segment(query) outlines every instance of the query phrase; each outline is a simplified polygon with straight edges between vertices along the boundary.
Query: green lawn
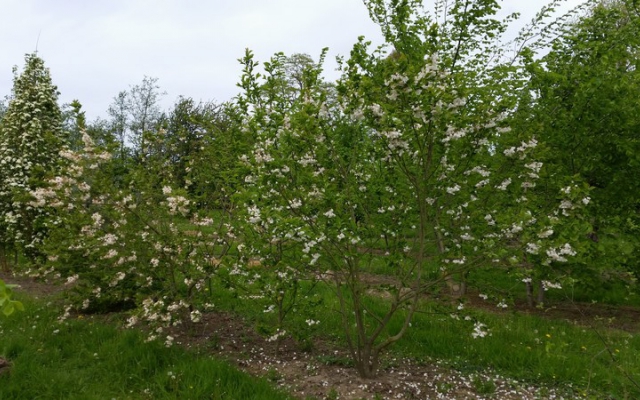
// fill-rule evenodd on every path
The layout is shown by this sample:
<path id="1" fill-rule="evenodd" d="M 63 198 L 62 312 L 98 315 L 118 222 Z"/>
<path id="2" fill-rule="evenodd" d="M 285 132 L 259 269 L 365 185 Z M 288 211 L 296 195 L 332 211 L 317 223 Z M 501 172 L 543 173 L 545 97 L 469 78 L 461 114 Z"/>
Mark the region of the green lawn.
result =
<path id="1" fill-rule="evenodd" d="M 250 376 L 234 368 L 225 362 L 176 347 L 167 348 L 161 343 L 145 343 L 142 335 L 135 331 L 118 329 L 112 324 L 94 322 L 89 319 L 71 319 L 61 323 L 56 320 L 61 311 L 52 305 L 22 298 L 27 310 L 0 320 L 0 355 L 13 363 L 9 374 L 0 375 L 0 399 L 6 400 L 43 399 L 272 399 L 276 400 L 291 398 L 264 380 Z"/>

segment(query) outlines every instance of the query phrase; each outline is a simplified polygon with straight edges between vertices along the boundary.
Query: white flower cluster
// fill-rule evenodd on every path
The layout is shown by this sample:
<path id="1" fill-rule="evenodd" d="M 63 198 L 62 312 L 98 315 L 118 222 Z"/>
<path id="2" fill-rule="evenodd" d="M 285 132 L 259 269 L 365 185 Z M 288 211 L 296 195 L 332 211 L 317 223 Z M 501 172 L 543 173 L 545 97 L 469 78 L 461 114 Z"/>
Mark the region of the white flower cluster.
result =
<path id="1" fill-rule="evenodd" d="M 483 338 L 490 334 L 485 324 L 479 322 L 475 322 L 474 327 L 474 329 L 471 335 L 474 339 L 479 338 Z"/>
<path id="2" fill-rule="evenodd" d="M 454 126 L 449 126 L 442 141 L 445 143 L 459 139 L 463 138 L 467 135 L 467 131 L 464 129 L 458 128 L 452 127 Z"/>
<path id="3" fill-rule="evenodd" d="M 198 310 L 194 310 L 190 312 L 190 318 L 192 322 L 196 323 L 201 321 L 202 317 L 202 313 Z"/>
<path id="4" fill-rule="evenodd" d="M 182 196 L 176 196 L 174 197 L 167 197 L 167 204 L 169 208 L 169 212 L 171 215 L 175 215 L 179 212 L 180 214 L 184 215 L 188 214 L 188 207 L 191 201 Z"/>
<path id="5" fill-rule="evenodd" d="M 456 193 L 461 189 L 460 185 L 456 184 L 452 186 L 446 188 L 446 191 L 447 193 L 452 195 Z"/>
<path id="6" fill-rule="evenodd" d="M 57 195 L 53 189 L 49 188 L 37 188 L 29 194 L 35 199 L 28 203 L 33 207 L 40 208 L 47 206 L 45 205 L 50 205 L 55 207 L 56 205 L 52 204 L 51 200 L 56 199 Z M 61 204 L 60 202 L 56 204 Z"/>
<path id="7" fill-rule="evenodd" d="M 507 188 L 512 182 L 511 178 L 507 178 L 499 185 L 495 187 L 500 190 L 505 191 Z"/>
<path id="8" fill-rule="evenodd" d="M 465 175 L 469 175 L 473 173 L 476 173 L 485 178 L 489 177 L 491 174 L 491 172 L 487 170 L 485 166 L 483 165 L 479 165 L 481 166 L 476 166 L 473 168 L 469 170 L 464 172 Z"/>
<path id="9" fill-rule="evenodd" d="M 283 337 L 286 335 L 286 331 L 284 330 L 277 329 L 276 333 L 270 337 L 266 339 L 267 342 L 271 342 L 276 341 L 282 337 Z"/>
<path id="10" fill-rule="evenodd" d="M 576 254 L 575 250 L 571 246 L 568 242 L 560 248 L 553 248 L 547 249 L 546 253 L 548 258 L 545 262 L 545 266 L 552 262 L 567 262 L 566 256 L 575 256 Z"/>
<path id="11" fill-rule="evenodd" d="M 527 243 L 526 249 L 525 249 L 527 253 L 532 254 L 538 254 L 540 247 L 538 244 L 530 242 L 531 243 Z"/>
<path id="12" fill-rule="evenodd" d="M 546 291 L 550 289 L 562 289 L 562 287 L 560 283 L 553 283 L 549 281 L 543 280 L 542 283 L 543 289 Z"/>
<path id="13" fill-rule="evenodd" d="M 390 151 L 399 155 L 402 155 L 409 150 L 409 144 L 402 138 L 402 134 L 395 130 L 381 132 L 381 136 L 387 140 L 387 145 Z"/>
<path id="14" fill-rule="evenodd" d="M 261 212 L 260 210 L 257 206 L 253 205 L 247 208 L 248 213 L 249 217 L 248 221 L 253 224 L 258 224 L 261 220 Z"/>
<path id="15" fill-rule="evenodd" d="M 126 275 L 127 274 L 121 271 L 117 273 L 116 274 L 109 284 L 110 287 L 114 287 L 121 281 L 125 278 Z"/>
<path id="16" fill-rule="evenodd" d="M 522 142 L 520 146 L 516 147 L 511 147 L 507 149 L 503 152 L 505 156 L 510 157 L 517 155 L 520 159 L 524 159 L 526 156 L 526 151 L 531 148 L 535 148 L 538 144 L 537 139 L 533 138 L 527 142 Z"/>

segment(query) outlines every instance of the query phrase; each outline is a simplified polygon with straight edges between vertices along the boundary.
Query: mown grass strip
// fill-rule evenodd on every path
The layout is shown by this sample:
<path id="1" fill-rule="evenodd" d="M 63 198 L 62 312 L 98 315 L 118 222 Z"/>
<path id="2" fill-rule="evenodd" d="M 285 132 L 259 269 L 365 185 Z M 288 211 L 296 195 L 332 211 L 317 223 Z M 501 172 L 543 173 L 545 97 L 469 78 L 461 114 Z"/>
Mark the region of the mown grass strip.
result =
<path id="1" fill-rule="evenodd" d="M 0 375 L 0 399 L 252 399 L 289 399 L 289 395 L 275 388 L 265 380 L 253 377 L 234 368 L 225 362 L 203 355 L 199 355 L 175 346 L 167 349 L 162 343 L 145 343 L 143 336 L 138 332 L 130 330 L 120 330 L 110 325 L 85 319 L 71 319 L 59 324 L 57 320 L 60 311 L 53 306 L 23 298 L 27 311 L 0 320 L 0 355 L 11 362 L 10 372 Z"/>

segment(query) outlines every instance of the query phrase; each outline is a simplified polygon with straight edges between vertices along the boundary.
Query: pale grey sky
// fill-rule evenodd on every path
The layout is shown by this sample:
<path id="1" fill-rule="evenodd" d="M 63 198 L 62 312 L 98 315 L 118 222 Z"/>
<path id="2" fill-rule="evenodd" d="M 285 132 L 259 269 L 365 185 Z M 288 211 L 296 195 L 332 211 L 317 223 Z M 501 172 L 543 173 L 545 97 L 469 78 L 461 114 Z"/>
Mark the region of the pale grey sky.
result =
<path id="1" fill-rule="evenodd" d="M 4 38 L 0 57 L 0 98 L 10 93 L 12 84 L 12 66 L 23 67 L 24 54 L 34 52 L 37 42 L 39 55 L 44 59 L 61 94 L 61 104 L 77 98 L 82 103 L 89 119 L 105 115 L 109 104 L 117 93 L 141 82 L 144 76 L 158 77 L 158 83 L 167 94 L 161 104 L 167 109 L 180 94 L 200 100 L 226 101 L 238 93 L 236 85 L 241 72 L 237 59 L 243 56 L 245 47 L 252 49 L 259 61 L 266 61 L 274 52 L 295 53 L 308 53 L 316 59 L 323 47 L 330 47 L 326 68 L 328 77 L 335 78 L 335 55 L 348 55 L 358 36 L 364 35 L 376 45 L 382 42 L 378 27 L 370 21 L 367 9 L 360 0 L 71 0 L 0 0 L 0 37 Z M 546 1 L 538 0 L 505 0 L 502 5 L 505 11 L 521 11 L 525 20 L 529 20 Z M 581 0 L 568 0 L 563 9 L 578 4 Z"/>

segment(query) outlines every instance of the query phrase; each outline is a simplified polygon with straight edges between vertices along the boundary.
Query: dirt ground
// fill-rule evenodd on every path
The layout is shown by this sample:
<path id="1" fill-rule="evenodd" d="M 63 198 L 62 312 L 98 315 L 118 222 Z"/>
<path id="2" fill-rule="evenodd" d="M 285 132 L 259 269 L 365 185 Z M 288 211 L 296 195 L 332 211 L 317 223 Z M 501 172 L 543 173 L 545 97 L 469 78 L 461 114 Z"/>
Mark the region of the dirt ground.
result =
<path id="1" fill-rule="evenodd" d="M 19 291 L 28 293 L 31 296 L 37 299 L 46 297 L 63 291 L 67 288 L 63 286 L 55 283 L 44 282 L 29 278 L 14 276 L 0 270 L 0 279 L 4 280 L 6 284 L 14 284 L 20 286 L 13 291 Z"/>
<path id="2" fill-rule="evenodd" d="M 571 323 L 589 328 L 604 327 L 626 331 L 630 333 L 640 333 L 640 309 L 636 307 L 624 306 L 613 306 L 599 303 L 553 302 L 548 307 L 540 308 L 530 308 L 525 301 L 520 301 L 504 310 L 497 308 L 494 302 L 483 301 L 479 296 L 469 293 L 467 304 L 474 308 L 478 308 L 495 313 L 510 313 L 517 312 L 521 314 L 528 314 L 556 320 L 563 320 Z"/>
<path id="3" fill-rule="evenodd" d="M 381 363 L 386 366 L 375 380 L 367 380 L 358 377 L 355 369 L 348 365 L 349 356 L 346 350 L 328 342 L 316 341 L 309 351 L 301 351 L 299 345 L 291 338 L 285 337 L 278 343 L 269 341 L 257 332 L 254 327 L 242 318 L 226 312 L 211 312 L 203 315 L 202 322 L 188 326 L 181 326 L 170 332 L 177 344 L 225 359 L 242 370 L 257 376 L 262 376 L 300 398 L 335 399 L 515 399 L 563 398 L 552 390 L 533 386 L 506 378 L 491 372 L 467 374 L 453 370 L 438 362 L 420 363 L 402 359 L 386 359 Z M 558 305 L 545 309 L 530 309 L 521 303 L 514 306 L 518 312 L 535 314 L 554 319 L 562 319 L 586 326 L 605 326 L 637 332 L 640 325 L 640 310 L 629 307 L 609 307 L 597 304 L 582 304 Z M 18 278 L 0 274 L 0 278 L 21 286 L 14 290 L 26 292 L 37 298 L 47 297 L 65 290 L 64 286 L 22 278 Z M 472 295 L 466 305 L 496 312 L 515 312 L 512 306 L 509 311 L 500 311 L 492 304 Z"/>

